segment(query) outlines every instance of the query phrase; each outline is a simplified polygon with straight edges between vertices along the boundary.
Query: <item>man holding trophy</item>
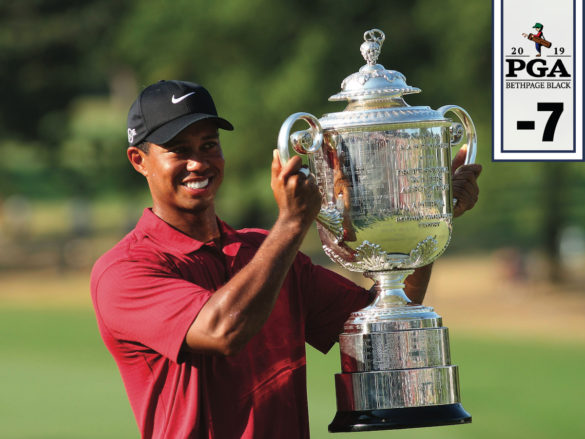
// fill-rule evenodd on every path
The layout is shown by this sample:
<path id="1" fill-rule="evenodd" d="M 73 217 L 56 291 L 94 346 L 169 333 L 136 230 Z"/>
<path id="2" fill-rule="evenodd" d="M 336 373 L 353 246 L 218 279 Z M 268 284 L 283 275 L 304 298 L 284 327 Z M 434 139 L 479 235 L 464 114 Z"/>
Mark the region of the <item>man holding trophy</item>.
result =
<path id="1" fill-rule="evenodd" d="M 316 147 L 324 155 L 311 163 L 311 172 L 303 166 L 298 155 L 289 159 L 281 146 L 273 153 L 271 186 L 280 214 L 270 231 L 255 229 L 234 230 L 216 216 L 214 200 L 223 178 L 224 164 L 218 129 L 233 130 L 232 124 L 218 115 L 210 94 L 200 85 L 182 81 L 161 81 L 144 89 L 129 110 L 127 156 L 134 169 L 146 178 L 152 197 L 153 207 L 145 210 L 135 229 L 95 263 L 91 281 L 92 298 L 101 335 L 119 367 L 142 438 L 221 438 L 258 437 L 298 438 L 309 437 L 305 365 L 305 342 L 326 353 L 337 340 L 348 318 L 373 302 L 374 292 L 366 291 L 341 276 L 314 264 L 298 249 L 316 217 L 328 240 L 325 244 L 351 254 L 351 264 L 363 266 L 360 243 L 365 230 L 384 223 L 381 214 L 365 206 L 362 185 L 368 178 L 347 172 L 357 162 L 349 149 L 337 168 L 347 182 L 344 187 L 346 202 L 332 207 L 323 187 L 325 175 L 316 175 L 336 148 L 342 149 L 351 142 L 342 134 L 319 127 L 326 135 Z M 464 164 L 466 149 L 461 149 L 453 159 L 452 174 L 431 177 L 433 186 L 445 186 L 442 202 L 443 215 L 393 214 L 399 224 L 416 221 L 433 230 L 437 237 L 445 222 L 473 207 L 477 200 L 480 165 Z M 433 247 L 424 258 L 403 257 L 399 262 L 383 263 L 381 269 L 404 267 L 410 276 L 403 278 L 404 293 L 414 304 L 421 304 L 427 288 L 432 261 L 442 250 Z M 391 199 L 406 206 L 436 206 L 441 203 L 428 197 L 424 186 Z M 450 160 L 444 132 L 434 147 Z M 360 209 L 369 211 L 367 225 L 357 213 Z M 355 228 L 345 243 L 342 228 Z M 335 223 L 334 209 L 339 209 L 341 221 Z M 408 175 L 404 162 L 396 170 Z M 317 129 L 307 135 L 314 144 Z M 398 143 L 410 141 L 401 132 Z M 428 124 L 426 135 L 434 136 L 432 127 Z M 375 287 L 377 302 L 383 288 Z M 410 132 L 411 138 L 422 139 L 417 133 Z M 436 167 L 450 169 L 442 162 Z M 404 120 L 401 126 L 411 131 Z M 364 411 L 356 406 L 349 411 Z M 452 125 L 442 120 L 440 126 Z M 370 429 L 380 429 L 379 422 Z"/>

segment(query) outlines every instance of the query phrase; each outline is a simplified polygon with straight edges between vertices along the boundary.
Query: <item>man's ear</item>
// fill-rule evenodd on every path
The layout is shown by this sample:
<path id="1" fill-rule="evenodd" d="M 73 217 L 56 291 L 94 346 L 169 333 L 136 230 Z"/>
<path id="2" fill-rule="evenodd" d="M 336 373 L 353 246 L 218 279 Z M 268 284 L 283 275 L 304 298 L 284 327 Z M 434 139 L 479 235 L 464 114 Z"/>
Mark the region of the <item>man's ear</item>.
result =
<path id="1" fill-rule="evenodd" d="M 148 175 L 145 165 L 146 153 L 142 150 L 134 146 L 130 146 L 127 150 L 127 156 L 130 162 L 136 171 L 143 175 L 143 176 L 147 177 Z"/>

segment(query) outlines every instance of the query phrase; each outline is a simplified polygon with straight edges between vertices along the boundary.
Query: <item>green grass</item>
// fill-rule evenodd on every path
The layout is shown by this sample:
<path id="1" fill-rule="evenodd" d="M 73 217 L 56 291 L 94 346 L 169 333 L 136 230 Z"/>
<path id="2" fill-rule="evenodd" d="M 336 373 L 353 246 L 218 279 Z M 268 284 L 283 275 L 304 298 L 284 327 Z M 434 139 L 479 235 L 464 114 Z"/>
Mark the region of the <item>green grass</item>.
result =
<path id="1" fill-rule="evenodd" d="M 116 366 L 101 342 L 91 309 L 40 309 L 10 308 L 0 310 L 0 437 L 11 439 L 29 439 L 138 438 L 138 433 Z M 585 422 L 582 403 L 585 386 L 585 345 L 581 344 L 544 342 L 516 339 L 495 339 L 480 335 L 452 333 L 451 344 L 454 362 L 460 366 L 462 401 L 464 406 L 473 416 L 473 423 L 469 425 L 369 433 L 351 433 L 352 437 L 377 438 L 386 437 L 399 438 L 570 438 L 585 437 Z M 327 426 L 335 412 L 333 375 L 339 371 L 339 350 L 333 349 L 326 357 L 309 348 L 308 361 L 311 432 L 313 438 L 344 438 L 347 434 L 328 435 Z"/>
<path id="2" fill-rule="evenodd" d="M 0 313 L 0 437 L 10 439 L 32 439 L 135 438 L 139 437 L 117 368 L 100 339 L 92 312 L 84 309 L 52 310 L 32 309 L 2 309 Z"/>

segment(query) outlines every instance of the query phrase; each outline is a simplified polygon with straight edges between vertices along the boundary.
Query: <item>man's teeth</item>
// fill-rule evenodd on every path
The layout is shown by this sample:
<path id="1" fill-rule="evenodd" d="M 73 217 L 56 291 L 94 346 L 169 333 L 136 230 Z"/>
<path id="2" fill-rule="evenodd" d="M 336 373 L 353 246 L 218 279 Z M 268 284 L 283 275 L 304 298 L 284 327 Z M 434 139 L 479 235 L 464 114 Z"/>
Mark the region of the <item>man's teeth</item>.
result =
<path id="1" fill-rule="evenodd" d="M 206 180 L 192 181 L 185 183 L 185 187 L 186 186 L 191 189 L 200 189 L 204 188 L 208 185 L 209 179 L 204 179 Z"/>

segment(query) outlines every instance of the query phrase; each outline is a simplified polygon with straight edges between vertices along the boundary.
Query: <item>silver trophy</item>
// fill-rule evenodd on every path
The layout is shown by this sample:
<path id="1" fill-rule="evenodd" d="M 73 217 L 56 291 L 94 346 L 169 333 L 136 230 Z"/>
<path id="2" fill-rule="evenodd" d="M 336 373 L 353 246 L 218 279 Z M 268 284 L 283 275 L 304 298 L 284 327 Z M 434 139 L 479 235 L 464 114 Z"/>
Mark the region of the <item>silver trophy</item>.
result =
<path id="1" fill-rule="evenodd" d="M 320 120 L 308 113 L 294 113 L 282 125 L 278 139 L 278 147 L 282 160 L 289 159 L 289 142 L 297 153 L 307 155 L 311 172 L 315 175 L 322 198 L 322 207 L 316 222 L 325 253 L 334 261 L 348 270 L 360 272 L 375 281 L 376 298 L 371 305 L 350 315 L 339 338 L 342 372 L 335 375 L 337 413 L 328 430 L 332 432 L 364 431 L 468 423 L 472 419 L 460 403 L 458 368 L 451 363 L 447 328 L 442 326 L 442 318 L 429 307 L 412 304 L 403 291 L 405 279 L 417 268 L 431 263 L 443 253 L 450 241 L 452 230 L 451 148 L 455 145 L 467 144 L 467 163 L 473 163 L 476 155 L 476 135 L 473 123 L 467 112 L 458 106 L 448 105 L 435 110 L 427 106 L 408 106 L 402 96 L 422 91 L 406 84 L 405 76 L 396 71 L 387 70 L 377 62 L 385 35 L 381 30 L 374 29 L 365 32 L 361 52 L 368 63 L 342 81 L 341 92 L 330 97 L 330 101 L 349 101 L 343 112 L 325 114 Z M 291 134 L 292 125 L 300 119 L 309 123 L 309 129 Z M 457 122 L 445 117 L 446 112 L 455 115 Z"/>

